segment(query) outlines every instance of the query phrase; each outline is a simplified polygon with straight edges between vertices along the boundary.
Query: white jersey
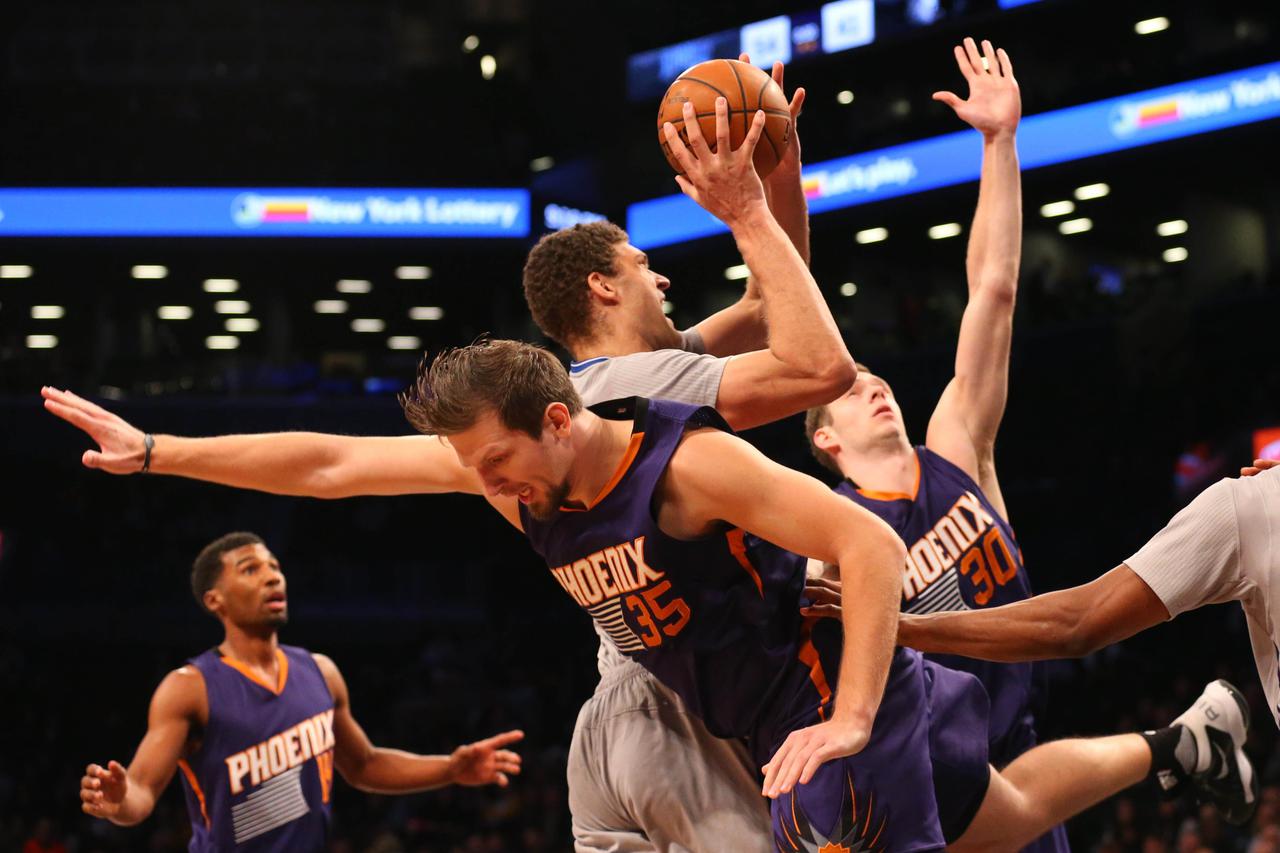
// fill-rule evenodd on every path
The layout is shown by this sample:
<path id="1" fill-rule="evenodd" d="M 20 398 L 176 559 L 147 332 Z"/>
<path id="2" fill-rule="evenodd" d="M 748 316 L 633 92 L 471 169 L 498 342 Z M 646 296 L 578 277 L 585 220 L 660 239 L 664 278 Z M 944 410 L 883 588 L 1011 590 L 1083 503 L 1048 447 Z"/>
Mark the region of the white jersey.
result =
<path id="1" fill-rule="evenodd" d="M 1125 563 L 1150 586 L 1173 616 L 1202 606 L 1236 600 L 1244 608 L 1258 672 L 1276 723 L 1280 725 L 1280 504 L 1280 467 L 1249 477 L 1225 479 L 1207 488 Z"/>

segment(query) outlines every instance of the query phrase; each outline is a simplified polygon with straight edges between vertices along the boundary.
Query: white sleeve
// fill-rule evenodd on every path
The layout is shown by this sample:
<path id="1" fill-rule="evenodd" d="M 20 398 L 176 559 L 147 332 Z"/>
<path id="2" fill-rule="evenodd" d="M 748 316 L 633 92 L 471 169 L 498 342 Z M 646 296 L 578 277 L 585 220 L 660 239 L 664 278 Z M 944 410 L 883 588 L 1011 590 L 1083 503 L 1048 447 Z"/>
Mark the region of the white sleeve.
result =
<path id="1" fill-rule="evenodd" d="M 670 400 L 697 405 L 715 406 L 723 372 L 729 359 L 671 349 L 667 349 L 612 358 L 571 378 L 586 405 L 618 398 L 636 396 Z"/>
<path id="2" fill-rule="evenodd" d="M 1168 525 L 1125 562 L 1157 595 L 1172 616 L 1210 604 L 1233 600 L 1243 594 L 1245 582 L 1241 566 L 1236 507 L 1232 491 L 1234 481 L 1224 479 L 1209 487 L 1170 521 Z"/>

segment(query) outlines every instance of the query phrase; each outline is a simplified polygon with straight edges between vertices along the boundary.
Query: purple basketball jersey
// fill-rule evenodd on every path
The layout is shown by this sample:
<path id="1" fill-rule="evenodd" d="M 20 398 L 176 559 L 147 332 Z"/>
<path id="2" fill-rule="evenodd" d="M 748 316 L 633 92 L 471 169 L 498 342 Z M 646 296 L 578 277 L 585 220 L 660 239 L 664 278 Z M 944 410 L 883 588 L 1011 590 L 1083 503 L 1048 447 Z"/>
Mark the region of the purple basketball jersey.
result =
<path id="1" fill-rule="evenodd" d="M 268 686 L 213 649 L 188 661 L 202 673 L 208 694 L 209 721 L 195 753 L 180 764 L 192 828 L 191 851 L 321 851 L 326 846 L 330 817 L 330 793 L 333 777 L 333 699 L 323 676 L 310 653 L 298 647 L 279 647 L 280 684 Z"/>

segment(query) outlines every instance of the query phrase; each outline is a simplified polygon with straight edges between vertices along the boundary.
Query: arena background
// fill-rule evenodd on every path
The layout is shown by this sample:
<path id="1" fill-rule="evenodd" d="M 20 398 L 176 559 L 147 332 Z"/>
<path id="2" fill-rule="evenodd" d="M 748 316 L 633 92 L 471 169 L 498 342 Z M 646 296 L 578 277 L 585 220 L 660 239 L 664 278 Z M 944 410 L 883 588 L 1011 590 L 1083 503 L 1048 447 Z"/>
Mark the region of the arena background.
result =
<path id="1" fill-rule="evenodd" d="M 90 395 L 152 432 L 199 434 L 290 429 L 389 434 L 408 432 L 395 400 L 421 355 L 489 333 L 541 341 L 524 308 L 518 280 L 525 251 L 545 229 L 548 204 L 625 221 L 628 204 L 676 191 L 654 137 L 655 98 L 628 100 L 627 56 L 821 4 L 745 0 L 736 4 L 368 0 L 176 2 L 40 0 L 0 9 L 0 187 L 505 187 L 531 190 L 530 233 L 507 239 L 30 237 L 0 228 L 0 807 L 0 850 L 185 850 L 185 816 L 175 784 L 151 821 L 127 831 L 81 816 L 76 787 L 86 762 L 131 758 L 153 688 L 165 672 L 219 639 L 188 593 L 189 562 L 204 543 L 234 528 L 260 532 L 283 561 L 294 606 L 284 640 L 329 653 L 346 673 L 356 714 L 378 744 L 436 753 L 509 726 L 525 729 L 526 773 L 507 790 L 446 790 L 395 799 L 337 788 L 334 851 L 571 850 L 562 770 L 576 710 L 594 686 L 595 634 L 515 532 L 473 499 L 429 496 L 328 502 L 257 495 L 159 477 L 112 478 L 79 467 L 84 438 L 40 409 L 39 386 L 48 383 Z M 1043 591 L 1089 580 L 1123 560 L 1202 486 L 1242 465 L 1280 419 L 1275 340 L 1280 295 L 1280 124 L 1271 119 L 1025 172 L 1025 239 L 1009 404 L 996 452 L 1002 483 L 1034 586 Z M 799 130 L 808 164 L 963 129 L 930 93 L 963 88 L 949 49 L 967 34 L 991 39 L 1013 57 L 1027 116 L 1280 60 L 1280 18 L 1273 2 L 880 2 L 873 44 L 790 64 L 786 83 L 810 92 Z M 1275 850 L 1280 843 L 1280 762 L 1238 607 L 1198 612 L 1081 661 L 1052 665 L 1041 734 L 1098 734 L 1164 723 L 1213 676 L 1228 676 L 1250 694 L 1256 726 L 1250 750 L 1268 785 L 1255 825 L 1237 833 L 1191 803 L 1161 804 L 1153 790 L 1134 788 L 1069 824 L 1076 850 Z M 813 268 L 855 356 L 892 381 L 916 441 L 949 374 L 964 296 L 963 255 L 976 182 L 816 214 L 812 221 Z M 734 244 L 722 235 L 651 250 L 654 267 L 672 277 L 672 316 L 682 328 L 737 297 Z M 748 434 L 773 457 L 818 475 L 795 419 Z M 1110 189 L 1063 218 L 1042 216 L 1041 207 L 1099 182 Z M 259 320 L 232 351 L 207 348 L 229 316 Z M 960 237 L 930 240 L 930 226 L 961 222 Z M 237 280 L 236 294 L 206 292 L 209 278 Z M 190 306 L 188 320 L 160 320 L 158 307 Z M 382 333 L 353 332 L 352 318 L 383 320 Z M 339 279 L 369 281 L 368 293 L 337 293 Z M 346 300 L 347 314 L 317 314 L 315 302 Z M 164 265 L 166 278 L 134 278 L 135 265 Z M 887 227 L 888 240 L 859 244 L 855 232 Z M 248 301 L 243 315 L 218 314 L 215 301 Z M 1186 220 L 1186 233 L 1160 237 L 1158 223 Z M 1083 216 L 1092 229 L 1064 235 L 1060 223 Z M 417 337 L 411 349 L 389 349 L 388 336 Z"/>

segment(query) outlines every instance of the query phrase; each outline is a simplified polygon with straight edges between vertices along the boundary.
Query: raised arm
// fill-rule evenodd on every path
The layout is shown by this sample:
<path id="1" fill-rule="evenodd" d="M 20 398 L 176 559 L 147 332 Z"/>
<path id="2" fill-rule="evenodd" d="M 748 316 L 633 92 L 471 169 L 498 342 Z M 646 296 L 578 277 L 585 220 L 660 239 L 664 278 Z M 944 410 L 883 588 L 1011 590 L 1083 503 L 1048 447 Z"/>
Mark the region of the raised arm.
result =
<path id="1" fill-rule="evenodd" d="M 899 642 L 927 653 L 943 653 L 999 662 L 1019 662 L 1084 656 L 1169 619 L 1169 611 L 1148 585 L 1124 563 L 1089 584 L 1045 594 L 1003 606 L 914 616 L 903 614 L 899 627 Z"/>
<path id="2" fill-rule="evenodd" d="M 692 104 L 685 107 L 685 123 L 690 145 L 686 147 L 671 124 L 664 126 L 668 144 L 685 173 L 677 178 L 682 190 L 730 228 L 742 257 L 758 284 L 768 325 L 768 348 L 735 357 L 726 365 L 716 406 L 738 428 L 754 426 L 785 417 L 835 398 L 852 384 L 856 371 L 822 294 L 799 253 L 767 205 L 763 186 L 753 167 L 752 154 L 764 127 L 764 113 L 758 113 L 742 146 L 730 152 L 727 107 L 725 99 L 717 99 L 717 150 L 712 153 L 693 116 Z"/>
<path id="3" fill-rule="evenodd" d="M 797 131 L 797 120 L 804 104 L 805 90 L 797 87 L 789 104 L 792 123 L 790 143 L 782 159 L 772 173 L 763 182 L 768 207 L 807 266 L 810 262 L 809 224 L 807 203 L 801 184 L 801 149 Z M 717 356 L 729 356 L 768 348 L 768 324 L 763 297 L 756 277 L 752 275 L 748 279 L 744 295 L 739 301 L 709 317 L 694 327 L 700 335 L 708 353 Z M 782 89 L 784 85 L 784 67 L 782 62 L 775 62 L 772 71 L 772 79 Z M 751 62 L 747 54 L 741 54 L 740 61 Z"/>
<path id="4" fill-rule="evenodd" d="M 519 774 L 521 767 L 520 755 L 502 748 L 523 738 L 522 731 L 509 731 L 475 743 L 460 746 L 447 756 L 427 756 L 374 746 L 352 714 L 346 683 L 336 665 L 326 656 L 317 653 L 314 657 L 334 697 L 335 763 L 343 778 L 355 788 L 371 793 L 400 794 L 431 789 L 450 784 L 471 785 L 497 784 L 504 787 L 509 784 L 509 776 Z"/>
<path id="5" fill-rule="evenodd" d="M 301 432 L 190 438 L 155 434 L 148 469 L 152 474 L 168 474 L 272 493 L 323 498 L 441 492 L 483 493 L 479 477 L 461 465 L 453 451 L 437 438 L 425 436 L 359 437 Z M 84 451 L 83 465 L 116 474 L 140 473 L 147 459 L 144 432 L 105 409 L 70 392 L 46 387 L 42 391 L 45 409 L 87 433 L 100 449 Z"/>
<path id="6" fill-rule="evenodd" d="M 714 520 L 723 520 L 793 552 L 837 565 L 846 594 L 842 617 L 844 649 L 831 719 L 791 734 L 765 768 L 764 793 L 772 798 L 790 790 L 798 781 L 806 784 L 824 761 L 857 753 L 866 745 L 881 700 L 893 652 L 902 584 L 901 573 L 906 554 L 904 544 L 883 521 L 858 505 L 840 497 L 813 478 L 774 463 L 741 439 L 712 429 L 690 433 L 673 457 L 664 488 L 664 530 L 668 505 L 673 509 L 672 525 L 686 534 L 700 532 Z"/>
<path id="7" fill-rule="evenodd" d="M 955 47 L 956 60 L 969 86 L 969 98 L 963 101 L 951 92 L 936 92 L 934 98 L 947 104 L 962 119 L 983 134 L 983 159 L 978 202 L 971 229 L 966 264 L 969 298 L 961 323 L 954 379 L 946 388 L 928 426 L 927 445 L 966 471 L 978 482 L 1001 514 L 1007 516 L 994 467 L 994 443 L 1007 399 L 1010 348 L 1022 239 L 1021 187 L 1015 136 L 1021 113 L 1020 93 L 1008 55 L 984 40 L 985 66 L 973 39 L 966 39 L 963 47 Z"/>
<path id="8" fill-rule="evenodd" d="M 117 825 L 130 826 L 145 820 L 152 812 L 159 797 L 172 778 L 183 754 L 193 723 L 207 718 L 207 699 L 203 679 L 193 667 L 184 667 L 169 674 L 155 691 L 150 707 L 147 731 L 127 769 L 114 760 L 105 765 L 89 764 L 81 781 L 82 810 L 89 815 L 109 820 Z"/>

